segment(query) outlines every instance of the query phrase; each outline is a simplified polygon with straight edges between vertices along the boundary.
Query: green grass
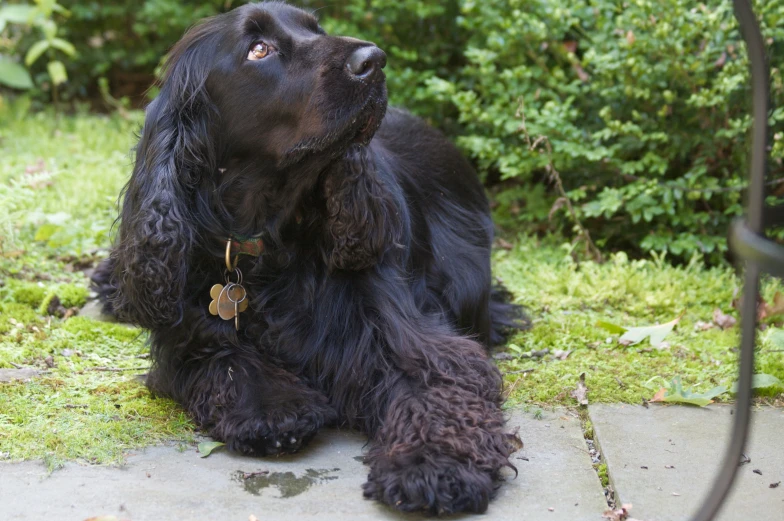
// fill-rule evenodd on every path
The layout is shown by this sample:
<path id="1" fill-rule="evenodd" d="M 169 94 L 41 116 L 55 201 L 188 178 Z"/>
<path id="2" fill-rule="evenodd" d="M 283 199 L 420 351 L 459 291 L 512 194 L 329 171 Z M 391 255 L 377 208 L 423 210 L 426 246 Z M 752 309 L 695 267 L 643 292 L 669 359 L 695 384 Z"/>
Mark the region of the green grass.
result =
<path id="1" fill-rule="evenodd" d="M 697 258 L 687 266 L 673 267 L 663 259 L 629 260 L 624 253 L 614 254 L 603 266 L 590 262 L 575 263 L 564 248 L 522 237 L 511 251 L 497 250 L 494 255 L 495 272 L 515 294 L 519 302 L 528 308 L 533 320 L 533 328 L 511 340 L 500 365 L 505 374 L 510 404 L 576 405 L 569 392 L 576 387 L 580 374 L 585 373 L 589 400 L 593 402 L 622 402 L 639 404 L 675 376 L 681 376 L 685 386 L 702 392 L 717 385 L 730 386 L 735 380 L 739 327 L 701 331 L 694 328 L 698 321 L 711 323 L 714 309 L 738 317 L 730 302 L 742 284 L 730 267 L 705 268 Z M 629 347 L 619 344 L 618 337 L 595 324 L 600 320 L 625 327 L 646 326 L 670 321 L 682 314 L 683 318 L 665 341 L 670 345 L 657 350 L 646 341 Z M 756 371 L 770 374 L 784 380 L 784 357 L 778 328 L 770 327 L 761 333 Z M 538 359 L 524 357 L 528 352 L 546 349 L 572 352 L 564 361 L 550 355 Z M 765 280 L 763 296 L 769 302 L 782 287 L 777 280 Z M 782 398 L 773 391 L 767 393 L 771 401 Z M 729 393 L 718 399 L 731 399 Z"/>
<path id="2" fill-rule="evenodd" d="M 84 114 L 63 118 L 57 125 L 52 115 L 38 114 L 16 119 L 0 116 L 0 262 L 0 368 L 29 367 L 44 373 L 31 381 L 0 384 L 0 457 L 11 460 L 43 458 L 51 468 L 71 458 L 92 463 L 120 462 L 128 449 L 168 441 L 190 442 L 194 430 L 183 411 L 169 399 L 154 399 L 136 377 L 148 368 L 144 334 L 136 329 L 77 316 L 65 319 L 47 315 L 47 308 L 55 294 L 65 308 L 82 306 L 87 296 L 87 279 L 82 271 L 104 256 L 110 241 L 118 194 L 130 171 L 130 151 L 142 116 L 134 112 L 132 121 Z M 576 406 L 570 393 L 584 371 L 591 401 L 639 403 L 676 375 L 698 390 L 734 382 L 738 329 L 694 331 L 696 321 L 710 322 L 714 308 L 736 315 L 729 304 L 740 282 L 729 267 L 707 269 L 697 262 L 676 269 L 661 259 L 631 261 L 619 253 L 605 264 L 575 263 L 556 237 L 543 241 L 520 235 L 511 251 L 501 250 L 494 252 L 495 270 L 533 319 L 533 329 L 510 340 L 510 345 L 496 353 L 507 384 L 510 405 L 529 404 L 537 408 L 558 405 Z M 596 326 L 598 319 L 628 327 L 670 321 L 684 311 L 683 319 L 667 340 L 671 346 L 659 351 L 644 343 L 626 347 L 618 345 L 617 337 Z M 758 370 L 784 379 L 784 358 L 778 329 L 770 328 L 761 335 Z M 781 285 L 767 280 L 764 295 L 769 301 Z M 551 354 L 538 359 L 526 358 L 526 353 L 550 348 Z M 565 361 L 553 358 L 555 350 L 572 351 Z M 782 396 L 767 392 L 764 401 L 782 400 Z"/>
<path id="3" fill-rule="evenodd" d="M 0 455 L 4 460 L 43 458 L 50 468 L 72 459 L 95 463 L 120 462 L 129 449 L 167 441 L 190 442 L 194 431 L 184 412 L 169 399 L 154 399 L 136 376 L 145 372 L 148 365 L 144 333 L 137 329 L 76 316 L 65 320 L 46 315 L 47 307 L 55 295 L 65 308 L 83 306 L 87 297 L 87 279 L 80 268 L 88 268 L 105 255 L 116 211 L 117 196 L 130 171 L 130 151 L 141 116 L 135 113 L 134 120 L 86 115 L 63 118 L 57 125 L 52 115 L 38 114 L 0 124 L 0 368 L 29 367 L 42 371 L 44 375 L 29 382 L 0 383 Z"/>

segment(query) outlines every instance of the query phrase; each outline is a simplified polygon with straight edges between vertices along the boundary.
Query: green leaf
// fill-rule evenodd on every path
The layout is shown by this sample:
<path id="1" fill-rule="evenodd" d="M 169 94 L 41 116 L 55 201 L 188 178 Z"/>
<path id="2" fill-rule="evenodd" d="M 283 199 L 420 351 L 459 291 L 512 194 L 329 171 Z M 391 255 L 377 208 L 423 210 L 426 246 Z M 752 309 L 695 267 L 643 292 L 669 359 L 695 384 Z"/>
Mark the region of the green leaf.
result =
<path id="1" fill-rule="evenodd" d="M 45 219 L 48 223 L 60 226 L 65 226 L 71 220 L 72 216 L 69 212 L 58 212 L 50 214 L 44 214 Z"/>
<path id="2" fill-rule="evenodd" d="M 55 224 L 47 223 L 38 228 L 34 237 L 34 241 L 49 241 L 53 235 L 59 231 L 62 227 Z"/>
<path id="3" fill-rule="evenodd" d="M 784 383 L 778 377 L 763 373 L 753 374 L 751 389 L 763 389 L 775 387 L 784 388 Z M 737 393 L 738 386 L 738 382 L 735 382 L 731 389 L 731 393 Z"/>
<path id="4" fill-rule="evenodd" d="M 57 25 L 53 20 L 49 19 L 43 19 L 38 25 L 45 37 L 48 42 L 54 39 L 57 33 Z"/>
<path id="5" fill-rule="evenodd" d="M 780 350 L 784 348 L 784 329 L 774 329 L 770 334 L 769 339 L 775 348 Z"/>
<path id="6" fill-rule="evenodd" d="M 0 84 L 3 84 L 12 88 L 21 89 L 29 89 L 33 87 L 32 79 L 28 71 L 21 65 L 5 57 L 0 56 Z"/>
<path id="7" fill-rule="evenodd" d="M 71 12 L 67 9 L 61 5 L 55 2 L 51 6 L 53 11 L 59 13 L 64 16 L 70 16 Z"/>
<path id="8" fill-rule="evenodd" d="M 775 387 L 780 387 L 784 388 L 784 383 L 778 378 L 772 375 L 767 374 L 763 373 L 754 374 L 752 380 L 752 388 L 755 389 Z"/>
<path id="9" fill-rule="evenodd" d="M 601 327 L 606 330 L 613 334 L 623 334 L 627 332 L 627 329 L 621 326 L 607 322 L 599 320 L 596 324 L 597 326 Z"/>
<path id="10" fill-rule="evenodd" d="M 73 45 L 69 42 L 63 39 L 59 38 L 53 38 L 50 42 L 51 46 L 60 50 L 66 54 L 71 57 L 75 56 L 77 51 Z"/>
<path id="11" fill-rule="evenodd" d="M 225 445 L 226 444 L 222 442 L 212 441 L 205 441 L 198 444 L 198 451 L 202 458 L 209 456 L 214 450 Z"/>
<path id="12" fill-rule="evenodd" d="M 28 51 L 25 57 L 25 63 L 28 67 L 32 65 L 50 46 L 50 42 L 46 40 L 41 40 L 32 45 Z"/>
<path id="13" fill-rule="evenodd" d="M 54 85 L 59 85 L 67 81 L 67 75 L 66 70 L 62 62 L 54 60 L 47 64 L 47 69 L 50 76 Z"/>
<path id="14" fill-rule="evenodd" d="M 683 314 L 669 322 L 663 324 L 651 326 L 628 328 L 618 341 L 623 342 L 628 342 L 632 345 L 639 343 L 650 337 L 650 344 L 655 347 L 659 346 L 667 335 L 672 331 L 675 325 L 679 322 L 683 315 Z"/>
<path id="15" fill-rule="evenodd" d="M 714 398 L 729 391 L 725 386 L 717 386 L 704 393 L 694 393 L 683 389 L 681 377 L 676 375 L 668 385 L 668 390 L 662 397 L 661 393 L 662 389 L 650 402 L 660 402 L 689 404 L 703 407 L 711 403 Z"/>
<path id="16" fill-rule="evenodd" d="M 0 22 L 8 22 L 22 24 L 27 24 L 31 22 L 35 16 L 36 10 L 34 6 L 22 4 L 16 4 L 12 5 L 7 5 L 0 8 Z"/>

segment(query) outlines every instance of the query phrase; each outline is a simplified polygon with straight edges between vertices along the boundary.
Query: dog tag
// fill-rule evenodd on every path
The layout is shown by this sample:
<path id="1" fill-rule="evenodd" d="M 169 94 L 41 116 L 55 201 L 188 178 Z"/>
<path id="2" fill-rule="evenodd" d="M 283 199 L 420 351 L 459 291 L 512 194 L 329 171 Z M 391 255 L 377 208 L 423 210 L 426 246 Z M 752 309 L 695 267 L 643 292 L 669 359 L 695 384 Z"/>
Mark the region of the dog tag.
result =
<path id="1" fill-rule="evenodd" d="M 243 286 L 233 283 L 227 292 L 227 298 L 234 303 L 234 310 L 235 328 L 239 330 L 239 313 L 245 310 L 247 307 L 246 291 Z M 240 306 L 244 305 L 244 307 Z"/>
<path id="2" fill-rule="evenodd" d="M 235 309 L 235 304 L 229 297 L 229 292 L 235 285 L 234 283 L 230 283 L 222 289 L 217 302 L 217 309 L 219 317 L 224 320 L 230 320 L 235 317 L 237 309 Z"/>
<path id="3" fill-rule="evenodd" d="M 222 284 L 216 284 L 211 287 L 210 294 L 212 300 L 209 305 L 209 312 L 213 315 L 218 315 L 218 299 L 224 287 Z"/>
<path id="4" fill-rule="evenodd" d="M 227 254 L 227 262 L 226 285 L 216 284 L 211 287 L 210 294 L 212 300 L 209 305 L 208 309 L 211 314 L 219 316 L 222 320 L 229 320 L 234 319 L 235 323 L 235 328 L 239 330 L 239 314 L 248 308 L 248 301 L 246 289 L 242 285 L 242 275 L 239 269 L 228 264 L 228 252 Z M 229 276 L 233 273 L 237 276 L 237 281 L 232 283 Z"/>

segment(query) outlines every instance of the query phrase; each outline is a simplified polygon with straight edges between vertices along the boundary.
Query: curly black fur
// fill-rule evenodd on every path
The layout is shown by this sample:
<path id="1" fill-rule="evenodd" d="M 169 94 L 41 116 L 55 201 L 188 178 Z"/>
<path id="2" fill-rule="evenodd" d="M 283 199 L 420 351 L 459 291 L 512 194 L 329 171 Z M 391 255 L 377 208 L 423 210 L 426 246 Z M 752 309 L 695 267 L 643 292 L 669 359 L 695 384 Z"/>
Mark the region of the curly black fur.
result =
<path id="1" fill-rule="evenodd" d="M 124 194 L 118 238 L 109 258 L 95 271 L 94 282 L 110 312 L 150 329 L 152 366 L 147 383 L 152 390 L 179 400 L 200 427 L 238 452 L 261 455 L 298 451 L 325 425 L 338 424 L 360 429 L 372 439 L 365 495 L 406 511 L 421 510 L 435 514 L 486 510 L 511 450 L 501 408 L 501 376 L 486 354 L 486 345 L 502 340 L 505 328 L 522 326 L 519 309 L 505 302 L 505 290 L 491 287 L 490 256 L 493 228 L 484 191 L 471 167 L 441 134 L 401 110 L 386 110 L 386 91 L 380 56 L 361 77 L 346 68 L 349 55 L 373 44 L 324 34 L 310 15 L 281 3 L 250 4 L 207 21 L 188 32 L 171 52 L 158 98 L 148 107 L 132 176 Z M 240 264 L 251 307 L 240 317 L 240 329 L 208 313 L 210 286 L 224 280 L 223 247 L 231 234 L 263 237 L 266 249 L 260 258 L 242 257 Z M 266 59 L 247 61 L 248 51 L 260 39 L 274 47 Z"/>

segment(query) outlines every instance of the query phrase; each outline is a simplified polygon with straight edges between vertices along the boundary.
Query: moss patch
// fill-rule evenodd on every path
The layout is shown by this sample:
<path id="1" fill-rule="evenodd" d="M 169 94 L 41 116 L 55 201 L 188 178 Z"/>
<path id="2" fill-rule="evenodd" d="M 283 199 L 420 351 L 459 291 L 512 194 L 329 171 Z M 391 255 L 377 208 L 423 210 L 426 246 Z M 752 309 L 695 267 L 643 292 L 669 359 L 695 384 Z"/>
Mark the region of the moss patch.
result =
<path id="1" fill-rule="evenodd" d="M 63 308 L 70 308 L 75 307 L 79 308 L 84 306 L 87 300 L 88 295 L 88 291 L 86 287 L 82 285 L 70 284 L 62 284 L 50 289 L 42 300 L 38 310 L 40 314 L 47 314 L 51 303 L 55 298 Z"/>
<path id="2" fill-rule="evenodd" d="M 35 458 L 44 458 L 51 469 L 66 460 L 75 459 L 93 463 L 118 463 L 122 461 L 125 451 L 137 447 L 175 439 L 186 441 L 190 439 L 191 427 L 186 414 L 169 400 L 152 398 L 148 390 L 132 376 L 112 375 L 88 371 L 63 375 L 64 371 L 56 371 L 57 376 L 49 376 L 26 383 L 18 382 L 0 385 L 0 450 L 11 460 Z"/>
<path id="3" fill-rule="evenodd" d="M 17 323 L 11 331 L 0 336 L 0 367 L 34 367 L 44 372 L 44 376 L 28 382 L 13 382 L 0 384 L 0 453 L 10 460 L 43 458 L 51 468 L 68 459 L 77 459 L 94 463 L 113 463 L 122 461 L 123 453 L 131 448 L 172 440 L 187 441 L 192 438 L 193 428 L 183 410 L 170 400 L 154 398 L 137 376 L 147 371 L 145 336 L 137 329 L 118 324 L 101 323 L 84 317 L 76 317 L 63 321 L 49 317 L 47 324 L 39 318 L 36 325 Z M 14 315 L 30 317 L 30 308 L 15 305 L 3 304 L 13 310 L 25 312 Z"/>
<path id="4" fill-rule="evenodd" d="M 170 400 L 153 398 L 138 377 L 148 370 L 146 336 L 138 329 L 77 316 L 65 320 L 48 315 L 49 305 L 56 296 L 63 308 L 83 307 L 88 297 L 87 278 L 80 270 L 89 268 L 106 253 L 95 249 L 109 247 L 111 226 L 116 215 L 116 197 L 128 176 L 129 152 L 137 123 L 107 117 L 81 116 L 63 118 L 58 129 L 52 119 L 40 114 L 0 127 L 0 182 L 6 189 L 0 191 L 0 203 L 18 210 L 12 223 L 2 221 L 11 214 L 0 213 L 0 368 L 36 368 L 44 375 L 29 382 L 0 383 L 0 459 L 18 460 L 42 457 L 51 469 L 69 459 L 101 464 L 121 462 L 127 450 L 167 441 L 190 442 L 194 430 L 183 410 Z"/>
<path id="5" fill-rule="evenodd" d="M 576 405 L 570 394 L 580 375 L 585 372 L 590 401 L 640 403 L 673 377 L 680 375 L 685 385 L 700 391 L 719 385 L 730 386 L 736 380 L 739 326 L 724 330 L 713 328 L 704 331 L 697 327 L 698 322 L 710 323 L 715 309 L 740 318 L 730 303 L 743 284 L 730 267 L 706 269 L 698 259 L 685 266 L 675 267 L 660 258 L 630 260 L 621 252 L 602 265 L 588 262 L 577 263 L 553 241 L 543 242 L 522 236 L 511 251 L 497 251 L 494 255 L 495 272 L 515 294 L 518 302 L 526 306 L 533 320 L 532 330 L 515 336 L 501 353 L 499 364 L 505 375 L 510 405 L 525 403 Z M 683 313 L 683 317 L 663 348 L 655 349 L 646 341 L 629 347 L 619 344 L 618 337 L 596 325 L 599 320 L 627 327 L 650 325 L 669 321 Z M 778 351 L 776 335 L 782 331 L 771 326 L 760 335 L 757 370 L 784 379 L 784 356 Z M 763 295 L 768 301 L 782 288 L 780 282 L 770 278 L 763 283 Z M 550 349 L 550 354 L 540 358 L 527 358 L 529 352 Z M 780 389 L 760 394 L 781 399 Z M 570 353 L 563 361 L 552 354 L 557 350 Z M 731 400 L 732 395 L 724 394 L 718 400 Z"/>
<path id="6" fill-rule="evenodd" d="M 44 458 L 51 468 L 70 458 L 95 463 L 119 462 L 126 450 L 168 440 L 190 441 L 194 430 L 183 411 L 169 400 L 154 399 L 136 377 L 147 370 L 145 335 L 137 329 L 78 316 L 64 320 L 47 315 L 48 305 L 56 295 L 65 308 L 82 306 L 89 293 L 83 270 L 104 256 L 110 242 L 117 197 L 129 173 L 129 152 L 141 114 L 134 113 L 132 121 L 96 116 L 63 117 L 59 125 L 42 113 L 0 127 L 0 368 L 31 367 L 45 373 L 33 381 L 0 384 L 0 459 Z M 704 390 L 718 384 L 730 386 L 735 377 L 738 329 L 698 331 L 694 326 L 699 321 L 710 322 L 714 308 L 738 317 L 729 304 L 741 283 L 729 267 L 707 269 L 697 260 L 686 266 L 672 267 L 662 258 L 632 261 L 619 253 L 602 266 L 587 262 L 576 264 L 555 238 L 542 242 L 522 235 L 511 250 L 494 252 L 494 269 L 533 317 L 533 329 L 511 339 L 508 346 L 496 352 L 512 405 L 529 405 L 542 415 L 540 407 L 576 404 L 569 394 L 584 371 L 591 401 L 640 403 L 643 398 L 650 398 L 664 381 L 680 374 L 685 385 Z M 598 319 L 629 327 L 669 321 L 685 312 L 666 349 L 654 350 L 649 345 L 619 346 L 616 336 L 596 326 Z M 784 360 L 781 330 L 771 327 L 761 335 L 758 370 L 784 379 Z M 764 297 L 769 300 L 781 285 L 766 280 Z M 767 391 L 763 400 L 782 400 L 779 391 Z M 525 357 L 527 353 L 547 349 L 551 353 L 540 358 Z M 570 353 L 563 361 L 552 354 L 557 350 Z"/>
<path id="7" fill-rule="evenodd" d="M 32 308 L 38 308 L 46 298 L 47 292 L 47 287 L 41 282 L 32 282 L 21 280 L 7 279 L 2 287 L 0 287 L 0 301 L 11 302 L 27 305 Z"/>

